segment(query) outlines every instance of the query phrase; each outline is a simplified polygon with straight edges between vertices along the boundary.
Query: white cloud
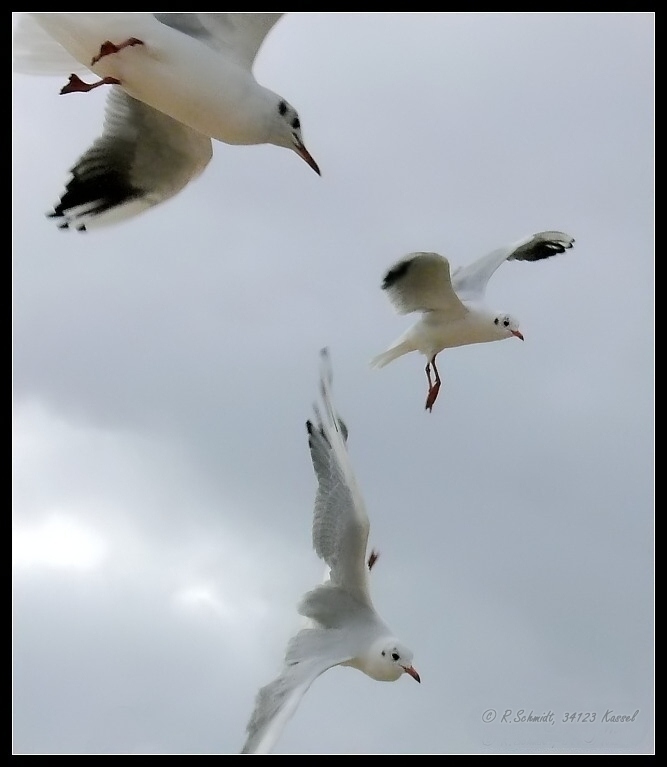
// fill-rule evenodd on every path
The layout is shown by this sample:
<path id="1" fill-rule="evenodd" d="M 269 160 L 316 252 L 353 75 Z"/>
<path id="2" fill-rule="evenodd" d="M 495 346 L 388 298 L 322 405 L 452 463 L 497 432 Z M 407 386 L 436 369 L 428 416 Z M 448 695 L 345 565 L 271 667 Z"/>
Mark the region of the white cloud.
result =
<path id="1" fill-rule="evenodd" d="M 83 526 L 65 512 L 53 511 L 47 515 L 46 520 L 38 524 L 26 525 L 16 524 L 13 533 L 13 562 L 15 567 L 22 568 L 42 566 L 83 570 L 94 568 L 103 563 L 107 552 L 107 548 L 104 539 L 93 531 Z"/>

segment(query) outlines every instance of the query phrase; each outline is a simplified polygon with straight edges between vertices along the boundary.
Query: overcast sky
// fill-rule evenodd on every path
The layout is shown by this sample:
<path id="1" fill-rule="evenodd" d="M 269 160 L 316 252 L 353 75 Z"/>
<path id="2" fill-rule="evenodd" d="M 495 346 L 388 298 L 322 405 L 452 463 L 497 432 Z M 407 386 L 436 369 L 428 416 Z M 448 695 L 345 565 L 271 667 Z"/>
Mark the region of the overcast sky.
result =
<path id="1" fill-rule="evenodd" d="M 62 192 L 68 170 L 101 131 L 106 88 L 61 98 L 63 79 L 13 75 L 13 747 L 16 754 L 214 754 L 239 752 L 257 689 L 278 675 L 287 640 L 301 623 L 295 605 L 323 574 L 310 540 L 315 483 L 304 427 L 317 394 L 318 350 L 331 348 L 336 403 L 350 430 L 349 448 L 371 519 L 370 544 L 382 553 L 371 577 L 376 608 L 412 651 L 422 682 L 377 683 L 354 670 L 335 668 L 316 679 L 278 741 L 277 753 L 653 753 L 654 351 L 654 14 L 294 13 L 277 23 L 256 60 L 256 77 L 299 109 L 306 144 L 322 170 L 321 179 L 293 153 L 275 146 L 233 147 L 218 143 L 205 174 L 170 201 L 120 225 L 83 234 L 59 229 L 45 215 Z M 436 250 L 458 265 L 544 228 L 575 236 L 575 248 L 544 263 L 505 263 L 489 283 L 488 303 L 519 318 L 525 338 L 450 350 L 437 357 L 444 384 L 432 414 L 425 411 L 424 358 L 412 353 L 377 371 L 368 365 L 414 318 L 397 316 L 379 286 L 387 267 L 411 250 Z M 522 710 L 554 722 L 514 722 Z M 611 723 L 610 716 L 636 714 L 633 722 Z"/>

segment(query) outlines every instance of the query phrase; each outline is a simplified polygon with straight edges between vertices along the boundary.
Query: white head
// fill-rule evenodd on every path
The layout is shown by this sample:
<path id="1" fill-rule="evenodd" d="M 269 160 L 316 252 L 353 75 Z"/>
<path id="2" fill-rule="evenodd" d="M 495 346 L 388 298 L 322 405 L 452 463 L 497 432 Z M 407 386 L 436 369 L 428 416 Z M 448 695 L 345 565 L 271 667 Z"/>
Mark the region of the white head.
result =
<path id="1" fill-rule="evenodd" d="M 277 96 L 272 111 L 268 143 L 291 149 L 297 153 L 317 174 L 321 175 L 319 167 L 306 148 L 302 138 L 300 118 L 296 110 L 284 99 Z"/>
<path id="2" fill-rule="evenodd" d="M 367 656 L 365 656 L 362 670 L 368 675 L 379 681 L 396 681 L 402 674 L 406 673 L 420 683 L 420 676 L 412 665 L 413 652 L 395 638 L 384 637 L 373 644 Z"/>
<path id="3" fill-rule="evenodd" d="M 525 340 L 522 334 L 519 330 L 519 324 L 517 320 L 511 316 L 506 314 L 499 314 L 494 316 L 493 321 L 495 327 L 499 338 L 507 338 L 514 336 L 521 340 Z"/>

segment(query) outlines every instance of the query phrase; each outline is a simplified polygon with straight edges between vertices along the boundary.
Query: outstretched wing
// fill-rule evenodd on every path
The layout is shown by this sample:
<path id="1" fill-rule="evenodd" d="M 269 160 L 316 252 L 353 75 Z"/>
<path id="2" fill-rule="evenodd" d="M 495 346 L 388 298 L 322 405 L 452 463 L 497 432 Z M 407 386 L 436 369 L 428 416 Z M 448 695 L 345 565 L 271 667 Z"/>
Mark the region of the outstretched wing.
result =
<path id="1" fill-rule="evenodd" d="M 452 273 L 452 285 L 458 296 L 463 300 L 479 301 L 483 298 L 489 279 L 502 263 L 508 260 L 533 261 L 542 260 L 563 252 L 573 246 L 574 238 L 562 232 L 556 231 L 544 231 L 526 237 L 511 244 L 493 251 L 485 256 L 464 267 L 460 267 Z"/>
<path id="2" fill-rule="evenodd" d="M 56 75 L 61 76 L 74 72 L 83 73 L 90 71 L 70 54 L 28 13 L 21 13 L 15 26 L 13 40 L 13 70 L 21 74 L 40 75 Z"/>
<path id="3" fill-rule="evenodd" d="M 260 689 L 256 697 L 254 708 L 247 726 L 247 737 L 241 754 L 268 754 L 277 741 L 287 722 L 294 713 L 301 699 L 315 679 L 327 669 L 351 659 L 355 656 L 355 649 L 352 645 L 353 640 L 347 632 L 329 629 L 307 628 L 300 631 L 289 642 L 282 672 L 276 679 Z"/>
<path id="4" fill-rule="evenodd" d="M 316 420 L 307 422 L 308 439 L 313 465 L 318 482 L 315 502 L 312 534 L 313 546 L 317 554 L 329 566 L 331 583 L 354 595 L 361 603 L 370 605 L 366 559 L 366 550 L 370 524 L 347 450 L 347 429 L 337 414 L 331 393 L 332 375 L 327 349 L 321 351 L 321 373 L 320 380 L 322 412 L 316 407 Z"/>
<path id="5" fill-rule="evenodd" d="M 430 252 L 419 252 L 410 254 L 392 266 L 385 275 L 382 286 L 398 313 L 405 314 L 417 311 L 425 312 L 435 310 L 446 312 L 453 318 L 463 316 L 467 311 L 458 298 L 452 287 L 449 262 L 444 256 Z"/>
<path id="6" fill-rule="evenodd" d="M 240 13 L 154 13 L 155 17 L 162 23 L 199 40 L 208 46 L 230 57 L 248 69 L 251 69 L 255 58 L 266 36 L 284 13 Z"/>
<path id="7" fill-rule="evenodd" d="M 107 224 L 129 218 L 172 197 L 202 172 L 212 157 L 211 139 L 134 98 L 115 85 L 110 90 L 107 100 L 103 133 L 79 159 L 71 171 L 72 177 L 51 216 L 59 219 L 60 228 L 72 228 L 83 231 L 95 225 Z"/>

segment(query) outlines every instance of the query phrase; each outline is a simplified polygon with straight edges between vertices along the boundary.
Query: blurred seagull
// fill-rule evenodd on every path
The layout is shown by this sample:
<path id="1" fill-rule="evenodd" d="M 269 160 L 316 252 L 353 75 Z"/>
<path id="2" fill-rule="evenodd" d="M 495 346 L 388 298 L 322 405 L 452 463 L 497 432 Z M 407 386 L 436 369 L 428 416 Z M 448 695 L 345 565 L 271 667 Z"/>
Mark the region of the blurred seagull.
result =
<path id="1" fill-rule="evenodd" d="M 436 364 L 436 355 L 445 348 L 500 340 L 512 337 L 524 340 L 517 320 L 509 314 L 495 312 L 483 304 L 486 286 L 493 273 L 506 261 L 539 261 L 563 252 L 573 246 L 574 238 L 559 231 L 543 231 L 493 251 L 469 265 L 455 269 L 451 274 L 448 258 L 432 252 L 412 253 L 392 266 L 386 274 L 382 286 L 397 311 L 401 314 L 421 312 L 422 317 L 386 350 L 371 360 L 371 366 L 379 368 L 408 353 L 416 350 L 427 357 L 426 370 L 428 390 L 425 408 L 431 411 L 439 392 L 441 381 Z"/>
<path id="2" fill-rule="evenodd" d="M 90 227 L 124 220 L 171 198 L 204 170 L 212 156 L 212 138 L 230 144 L 272 144 L 295 151 L 319 175 L 321 170 L 304 145 L 298 112 L 283 98 L 257 83 L 251 68 L 264 39 L 284 13 L 30 13 L 21 15 L 14 37 L 14 70 L 29 74 L 72 74 L 60 93 L 86 92 L 109 84 L 103 133 L 70 169 L 72 177 L 50 216 L 59 219 L 60 228 L 84 231 Z M 76 72 L 87 69 L 101 78 L 89 85 Z"/>
<path id="3" fill-rule="evenodd" d="M 347 429 L 336 413 L 331 394 L 332 375 L 327 349 L 321 352 L 321 387 L 323 415 L 315 408 L 316 420 L 306 422 L 309 447 L 318 485 L 315 501 L 312 535 L 315 552 L 329 567 L 329 577 L 325 582 L 303 596 L 298 611 L 308 619 L 308 626 L 299 631 L 288 643 L 283 669 L 277 678 L 259 690 L 247 728 L 247 738 L 241 754 L 268 754 L 313 681 L 322 673 L 336 665 L 352 666 L 378 681 L 395 681 L 406 673 L 419 682 L 420 678 L 412 663 L 413 653 L 398 640 L 377 613 L 370 598 L 366 555 L 369 521 L 347 452 Z"/>

